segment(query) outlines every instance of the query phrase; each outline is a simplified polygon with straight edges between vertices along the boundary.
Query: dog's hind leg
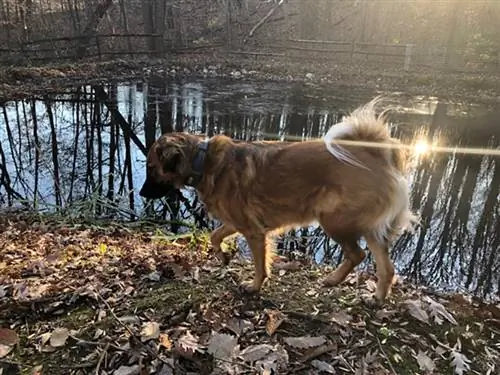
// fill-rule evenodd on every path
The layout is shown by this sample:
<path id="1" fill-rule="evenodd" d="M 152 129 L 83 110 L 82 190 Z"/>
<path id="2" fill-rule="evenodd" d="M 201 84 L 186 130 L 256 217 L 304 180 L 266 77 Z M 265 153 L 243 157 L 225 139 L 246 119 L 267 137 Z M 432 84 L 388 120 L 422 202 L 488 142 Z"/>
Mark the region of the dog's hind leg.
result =
<path id="1" fill-rule="evenodd" d="M 347 237 L 342 239 L 331 236 L 334 240 L 340 244 L 344 255 L 344 259 L 340 265 L 327 277 L 323 281 L 324 286 L 336 286 L 345 280 L 348 274 L 352 272 L 354 268 L 362 262 L 366 256 L 363 250 L 358 245 L 356 237 Z"/>
<path id="2" fill-rule="evenodd" d="M 248 293 L 254 293 L 259 292 L 264 281 L 270 276 L 273 254 L 272 244 L 270 240 L 266 238 L 266 234 L 244 234 L 252 253 L 255 269 L 254 279 L 251 281 L 243 282 L 241 286 Z"/>
<path id="3" fill-rule="evenodd" d="M 231 256 L 221 250 L 221 244 L 225 237 L 229 236 L 237 232 L 236 230 L 223 224 L 211 233 L 211 243 L 213 250 L 218 258 L 221 260 L 224 265 L 228 264 L 231 258 Z"/>
<path id="4" fill-rule="evenodd" d="M 377 279 L 378 278 L 376 291 L 374 296 L 378 304 L 382 305 L 390 292 L 392 286 L 395 273 L 394 268 L 389 256 L 389 247 L 387 241 L 383 240 L 378 240 L 372 233 L 364 236 L 365 238 L 369 249 L 373 254 L 375 259 Z"/>

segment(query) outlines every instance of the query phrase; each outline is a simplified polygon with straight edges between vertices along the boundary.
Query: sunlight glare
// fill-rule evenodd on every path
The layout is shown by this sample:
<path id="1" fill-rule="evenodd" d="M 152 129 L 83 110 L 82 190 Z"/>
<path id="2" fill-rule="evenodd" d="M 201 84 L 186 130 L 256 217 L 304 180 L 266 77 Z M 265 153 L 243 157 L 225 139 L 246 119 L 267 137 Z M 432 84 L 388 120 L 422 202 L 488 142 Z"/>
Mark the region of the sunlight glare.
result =
<path id="1" fill-rule="evenodd" d="M 419 140 L 415 143 L 414 148 L 415 153 L 418 155 L 418 156 L 426 154 L 430 151 L 431 147 L 431 146 L 427 141 L 423 140 Z"/>

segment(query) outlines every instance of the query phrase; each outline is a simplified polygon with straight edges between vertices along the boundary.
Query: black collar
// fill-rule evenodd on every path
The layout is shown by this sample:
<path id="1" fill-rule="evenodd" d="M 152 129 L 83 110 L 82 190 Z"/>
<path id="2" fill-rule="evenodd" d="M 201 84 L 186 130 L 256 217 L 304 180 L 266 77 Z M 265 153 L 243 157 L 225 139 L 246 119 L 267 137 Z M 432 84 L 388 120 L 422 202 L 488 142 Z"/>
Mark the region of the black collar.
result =
<path id="1" fill-rule="evenodd" d="M 198 144 L 196 153 L 193 160 L 192 165 L 192 170 L 191 174 L 186 181 L 186 185 L 195 187 L 202 179 L 203 175 L 203 172 L 206 156 L 208 150 L 209 142 L 207 141 L 203 141 Z"/>

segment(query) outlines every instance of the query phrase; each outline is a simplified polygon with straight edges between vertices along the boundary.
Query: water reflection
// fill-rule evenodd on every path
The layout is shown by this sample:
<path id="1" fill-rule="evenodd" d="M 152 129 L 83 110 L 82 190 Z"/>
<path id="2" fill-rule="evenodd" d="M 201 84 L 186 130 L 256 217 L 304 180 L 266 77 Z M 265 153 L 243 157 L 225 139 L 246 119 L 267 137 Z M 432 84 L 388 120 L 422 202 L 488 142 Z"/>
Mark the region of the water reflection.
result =
<path id="1" fill-rule="evenodd" d="M 319 87 L 293 84 L 226 82 L 205 80 L 186 82 L 156 82 L 110 85 L 105 87 L 108 97 L 106 101 L 101 100 L 103 93 L 86 86 L 58 94 L 5 103 L 2 107 L 0 127 L 0 202 L 2 206 L 20 206 L 43 211 L 60 211 L 67 215 L 90 218 L 107 217 L 136 220 L 150 218 L 166 220 L 174 232 L 186 230 L 185 222 L 211 228 L 217 224 L 208 219 L 194 191 L 187 189 L 148 206 L 137 194 L 145 175 L 145 156 L 143 152 L 162 132 L 185 131 L 210 135 L 221 134 L 244 140 L 293 138 L 304 140 L 321 135 L 347 111 L 372 98 L 374 93 L 335 91 Z M 416 234 L 404 236 L 396 243 L 392 254 L 400 273 L 420 282 L 452 290 L 469 290 L 484 296 L 497 296 L 500 288 L 500 204 L 500 161 L 499 157 L 446 153 L 423 153 L 420 162 L 411 175 L 413 207 L 421 212 L 423 224 Z M 392 117 L 398 125 L 393 129 L 395 134 L 408 142 L 422 138 L 451 146 L 499 148 L 500 135 L 498 121 L 500 109 L 465 103 L 444 103 L 435 98 L 405 98 L 401 96 L 393 102 L 400 110 Z M 338 248 L 315 226 L 293 230 L 280 238 L 278 249 L 300 255 L 313 255 L 318 262 L 339 262 Z M 122 120 L 131 126 L 125 129 Z"/>

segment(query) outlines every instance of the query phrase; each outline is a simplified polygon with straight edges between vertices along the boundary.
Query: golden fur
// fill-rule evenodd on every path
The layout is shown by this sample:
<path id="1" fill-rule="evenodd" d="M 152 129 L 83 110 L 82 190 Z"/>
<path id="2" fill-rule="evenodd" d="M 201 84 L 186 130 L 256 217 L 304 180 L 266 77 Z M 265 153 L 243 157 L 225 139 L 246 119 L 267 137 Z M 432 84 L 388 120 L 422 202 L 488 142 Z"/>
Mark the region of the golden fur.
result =
<path id="1" fill-rule="evenodd" d="M 223 224 L 212 233 L 211 240 L 214 251 L 228 263 L 228 257 L 221 253 L 220 244 L 225 237 L 239 232 L 246 238 L 254 258 L 255 272 L 253 280 L 243 285 L 248 292 L 257 292 L 270 274 L 272 259 L 272 246 L 268 235 L 279 228 L 305 225 L 317 221 L 329 236 L 341 245 L 345 258 L 341 265 L 324 280 L 325 285 L 337 285 L 364 259 L 365 254 L 358 244 L 359 237 L 363 236 L 376 261 L 378 282 L 375 297 L 382 304 L 391 288 L 394 270 L 388 251 L 390 243 L 401 231 L 410 227 L 415 219 L 409 208 L 408 188 L 405 176 L 405 154 L 400 148 L 380 148 L 338 145 L 336 139 L 398 144 L 398 140 L 391 138 L 386 122 L 382 116 L 377 116 L 374 109 L 375 100 L 355 111 L 329 130 L 324 139 L 293 143 L 271 142 L 236 142 L 225 136 L 219 135 L 210 138 L 201 181 L 195 187 L 210 214 L 218 218 Z M 140 194 L 145 197 L 156 198 L 165 195 L 171 187 L 181 188 L 192 172 L 192 162 L 201 141 L 200 137 L 184 133 L 163 134 L 153 145 L 148 154 L 147 178 Z"/>

